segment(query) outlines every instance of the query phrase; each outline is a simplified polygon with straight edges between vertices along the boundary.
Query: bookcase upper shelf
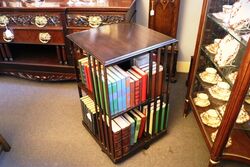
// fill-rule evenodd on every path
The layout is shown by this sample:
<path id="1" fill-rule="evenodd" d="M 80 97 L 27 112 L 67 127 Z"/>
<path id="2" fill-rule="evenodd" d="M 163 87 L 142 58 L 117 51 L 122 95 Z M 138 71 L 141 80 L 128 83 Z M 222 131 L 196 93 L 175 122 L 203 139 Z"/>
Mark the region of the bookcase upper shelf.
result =
<path id="1" fill-rule="evenodd" d="M 108 66 L 141 54 L 152 50 L 161 47 L 172 44 L 177 42 L 177 40 L 173 38 L 169 37 L 165 35 L 136 24 L 121 23 L 119 24 L 115 24 L 92 29 L 86 31 L 74 33 L 67 36 L 72 42 L 81 48 L 83 48 L 88 52 L 95 56 L 97 60 L 103 64 L 104 66 Z"/>

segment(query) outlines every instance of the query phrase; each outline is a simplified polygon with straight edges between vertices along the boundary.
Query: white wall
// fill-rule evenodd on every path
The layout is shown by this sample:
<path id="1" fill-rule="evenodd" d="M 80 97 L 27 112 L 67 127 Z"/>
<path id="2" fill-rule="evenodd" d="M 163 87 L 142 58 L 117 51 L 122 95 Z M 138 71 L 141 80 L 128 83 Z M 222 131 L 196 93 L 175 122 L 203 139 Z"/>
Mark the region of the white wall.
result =
<path id="1" fill-rule="evenodd" d="M 144 26 L 148 26 L 149 12 L 149 0 L 136 0 L 136 23 L 137 23 Z"/>
<path id="2" fill-rule="evenodd" d="M 179 53 L 178 58 L 177 71 L 182 72 L 188 72 L 189 68 L 190 57 L 194 54 L 194 48 L 195 46 L 199 23 L 201 11 L 202 3 L 204 1 L 198 0 L 180 0 L 179 18 L 178 23 L 177 38 L 179 41 Z M 137 0 L 137 5 L 136 22 L 139 24 L 146 26 L 148 25 L 149 0 Z"/>

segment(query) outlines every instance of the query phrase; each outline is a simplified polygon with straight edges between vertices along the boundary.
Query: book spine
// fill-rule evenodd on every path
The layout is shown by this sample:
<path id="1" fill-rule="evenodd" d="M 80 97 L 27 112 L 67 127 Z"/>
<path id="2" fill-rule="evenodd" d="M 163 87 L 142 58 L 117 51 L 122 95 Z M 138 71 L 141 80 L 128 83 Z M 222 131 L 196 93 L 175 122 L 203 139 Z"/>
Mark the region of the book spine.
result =
<path id="1" fill-rule="evenodd" d="M 113 101 L 113 114 L 119 113 L 118 112 L 118 98 L 117 85 L 115 81 L 113 84 L 112 82 L 112 87 Z"/>
<path id="2" fill-rule="evenodd" d="M 140 83 L 138 79 L 136 82 L 135 80 L 135 91 L 134 95 L 135 99 L 135 105 L 141 104 L 140 103 Z"/>
<path id="3" fill-rule="evenodd" d="M 118 80 L 117 83 L 117 87 L 118 101 L 118 112 L 121 112 L 123 108 L 122 107 L 122 85 L 121 80 Z"/>
<path id="4" fill-rule="evenodd" d="M 113 102 L 114 104 L 113 99 L 112 85 L 111 83 L 108 83 L 108 90 L 109 94 L 108 92 L 109 96 L 109 100 L 110 112 L 112 116 L 114 113 L 114 106 Z M 106 103 L 107 105 L 107 102 Z"/>
<path id="5" fill-rule="evenodd" d="M 157 107 L 156 110 L 155 123 L 155 133 L 158 133 L 159 129 L 158 126 L 159 128 L 159 117 L 160 107 Z"/>
<path id="6" fill-rule="evenodd" d="M 130 83 L 130 105 L 132 108 L 135 104 L 135 85 L 133 80 L 131 80 Z"/>
<path id="7" fill-rule="evenodd" d="M 157 96 L 160 96 L 161 94 L 162 81 L 163 75 L 163 71 L 159 71 L 158 73 L 157 86 L 157 93 L 156 91 Z"/>
<path id="8" fill-rule="evenodd" d="M 91 71 L 88 65 L 86 66 L 87 70 L 88 82 L 89 83 L 88 86 L 89 91 L 93 92 L 93 84 L 91 80 L 91 74 L 90 76 Z"/>
<path id="9" fill-rule="evenodd" d="M 125 106 L 127 106 L 126 103 L 126 96 L 127 98 L 126 89 L 126 80 L 124 77 L 121 81 L 122 85 L 122 92 L 121 90 L 122 94 L 122 111 L 125 111 L 127 107 Z"/>
<path id="10" fill-rule="evenodd" d="M 126 77 L 126 105 L 128 109 L 130 106 L 130 78 L 128 77 Z"/>
<path id="11" fill-rule="evenodd" d="M 143 75 L 142 78 L 142 102 L 145 102 L 147 94 L 147 75 Z"/>
<path id="12" fill-rule="evenodd" d="M 130 131 L 131 126 L 126 127 L 128 128 L 122 129 L 122 150 L 123 156 L 128 154 L 129 153 L 130 145 L 130 133 L 131 129 Z"/>

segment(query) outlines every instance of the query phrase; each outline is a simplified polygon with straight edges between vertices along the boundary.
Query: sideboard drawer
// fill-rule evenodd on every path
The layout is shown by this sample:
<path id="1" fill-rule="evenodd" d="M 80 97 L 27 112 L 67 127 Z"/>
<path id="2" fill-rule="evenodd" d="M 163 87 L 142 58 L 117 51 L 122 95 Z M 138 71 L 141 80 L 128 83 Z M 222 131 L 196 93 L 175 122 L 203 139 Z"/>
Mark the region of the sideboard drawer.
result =
<path id="1" fill-rule="evenodd" d="M 101 26 L 101 25 L 112 24 L 123 22 L 125 21 L 125 14 L 121 13 L 122 14 L 112 13 L 68 13 L 67 16 L 67 26 L 70 27 L 82 27 L 87 29 L 89 28 L 93 28 Z"/>
<path id="2" fill-rule="evenodd" d="M 0 29 L 0 42 L 5 43 L 13 43 L 32 44 L 40 44 L 59 45 L 64 45 L 65 40 L 64 39 L 64 34 L 62 30 L 62 29 L 51 30 L 45 29 L 44 30 L 36 29 L 31 30 L 29 29 L 13 29 L 12 31 L 14 35 L 14 38 L 11 40 L 7 38 L 7 39 L 5 38 L 3 33 L 5 29 Z"/>
<path id="3" fill-rule="evenodd" d="M 0 15 L 0 26 L 5 27 L 5 25 L 13 27 L 26 26 L 37 27 L 41 28 L 42 27 L 61 27 L 62 25 L 62 14 L 64 13 L 56 13 L 50 12 L 52 13 L 42 12 L 19 12 L 21 13 L 17 12 L 13 13 L 9 12 L 3 13 L 5 12 L 1 12 Z"/>

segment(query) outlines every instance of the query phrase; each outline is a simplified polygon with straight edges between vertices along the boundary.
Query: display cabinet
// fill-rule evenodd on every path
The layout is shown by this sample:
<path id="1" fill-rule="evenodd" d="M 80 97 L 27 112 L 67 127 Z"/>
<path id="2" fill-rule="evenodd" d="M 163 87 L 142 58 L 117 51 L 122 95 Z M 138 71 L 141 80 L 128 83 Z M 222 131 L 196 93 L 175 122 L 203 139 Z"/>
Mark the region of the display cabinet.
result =
<path id="1" fill-rule="evenodd" d="M 75 64 L 79 94 L 82 107 L 83 119 L 82 123 L 100 146 L 103 152 L 107 154 L 114 163 L 119 162 L 127 158 L 141 149 L 148 148 L 152 142 L 166 134 L 167 130 L 169 92 L 168 83 L 165 79 L 167 68 L 167 47 L 173 48 L 169 51 L 173 54 L 173 49 L 177 41 L 172 38 L 136 24 L 120 23 L 118 24 L 108 25 L 100 27 L 83 32 L 79 32 L 66 36 L 73 42 L 75 58 L 80 58 L 75 60 Z M 145 64 L 135 65 L 135 59 L 140 57 L 146 60 Z M 166 52 L 162 52 L 164 47 Z"/>
<path id="2" fill-rule="evenodd" d="M 55 81 L 76 80 L 73 63 L 73 59 L 69 45 L 69 41 L 66 39 L 66 35 L 77 31 L 81 31 L 100 26 L 110 24 L 116 24 L 122 22 L 130 22 L 133 18 L 134 14 L 134 8 L 135 0 L 124 0 L 122 1 L 110 0 L 41 0 L 0 0 L 0 73 L 19 77 L 27 79 L 42 81 Z"/>
<path id="3" fill-rule="evenodd" d="M 220 163 L 220 159 L 227 159 L 241 161 L 250 164 L 250 116 L 249 90 L 250 80 L 250 42 L 248 42 L 250 32 L 249 25 L 250 17 L 249 13 L 250 5 L 249 1 L 242 0 L 238 1 L 212 0 L 204 0 L 202 10 L 194 57 L 192 67 L 190 71 L 190 77 L 188 83 L 188 88 L 186 98 L 184 115 L 187 116 L 191 108 L 208 147 L 210 154 L 209 166 L 215 166 Z"/>

